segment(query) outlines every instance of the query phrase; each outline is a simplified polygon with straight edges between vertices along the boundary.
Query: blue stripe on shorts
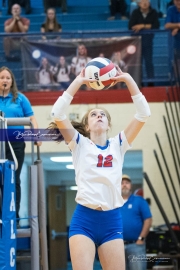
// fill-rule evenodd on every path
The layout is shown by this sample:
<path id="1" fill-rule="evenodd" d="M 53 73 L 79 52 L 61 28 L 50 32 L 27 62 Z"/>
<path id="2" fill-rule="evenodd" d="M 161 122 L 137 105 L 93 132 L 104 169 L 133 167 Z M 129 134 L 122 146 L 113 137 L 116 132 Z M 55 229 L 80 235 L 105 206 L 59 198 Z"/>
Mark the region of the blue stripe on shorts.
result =
<path id="1" fill-rule="evenodd" d="M 73 215 L 70 226 L 69 233 L 69 238 L 74 235 L 80 234 L 88 237 L 98 246 L 99 246 L 108 241 L 116 239 L 123 239 L 123 229 L 121 213 L 120 207 L 112 210 L 104 211 L 95 210 L 78 204 Z"/>

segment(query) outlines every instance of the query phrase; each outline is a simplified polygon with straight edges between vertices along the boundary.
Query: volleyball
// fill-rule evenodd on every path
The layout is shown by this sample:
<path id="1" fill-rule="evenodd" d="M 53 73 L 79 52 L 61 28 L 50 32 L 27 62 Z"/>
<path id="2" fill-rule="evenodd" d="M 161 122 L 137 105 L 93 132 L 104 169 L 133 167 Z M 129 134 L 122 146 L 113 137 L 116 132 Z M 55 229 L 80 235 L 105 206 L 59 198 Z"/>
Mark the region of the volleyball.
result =
<path id="1" fill-rule="evenodd" d="M 101 57 L 98 57 L 93 59 L 88 62 L 85 68 L 85 77 L 90 79 L 94 79 L 98 81 L 94 82 L 91 82 L 89 83 L 92 88 L 96 90 L 108 89 L 109 88 L 114 85 L 114 81 L 113 81 L 109 78 L 115 77 L 117 72 L 117 71 L 114 65 L 109 59 Z"/>

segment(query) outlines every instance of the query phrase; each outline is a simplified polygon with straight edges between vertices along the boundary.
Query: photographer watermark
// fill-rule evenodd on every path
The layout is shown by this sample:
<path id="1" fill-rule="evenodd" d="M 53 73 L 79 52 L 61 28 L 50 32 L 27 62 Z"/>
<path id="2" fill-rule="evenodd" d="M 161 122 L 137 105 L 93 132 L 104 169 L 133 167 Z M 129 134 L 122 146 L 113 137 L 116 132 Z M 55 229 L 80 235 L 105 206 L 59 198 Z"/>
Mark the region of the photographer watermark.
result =
<path id="1" fill-rule="evenodd" d="M 33 142 L 40 141 L 51 141 L 55 140 L 55 139 L 59 133 L 59 130 L 57 129 L 34 129 L 16 128 L 9 128 L 5 130 L 4 129 L 0 129 L 0 140 L 3 141 L 17 142 L 22 141 L 35 141 Z"/>
<path id="2" fill-rule="evenodd" d="M 128 256 L 129 262 L 133 263 L 134 262 L 140 261 L 153 262 L 161 262 L 166 263 L 170 261 L 171 259 L 168 257 L 161 257 L 154 255 L 150 256 L 142 254 L 143 255 L 134 255 L 132 254 Z"/>

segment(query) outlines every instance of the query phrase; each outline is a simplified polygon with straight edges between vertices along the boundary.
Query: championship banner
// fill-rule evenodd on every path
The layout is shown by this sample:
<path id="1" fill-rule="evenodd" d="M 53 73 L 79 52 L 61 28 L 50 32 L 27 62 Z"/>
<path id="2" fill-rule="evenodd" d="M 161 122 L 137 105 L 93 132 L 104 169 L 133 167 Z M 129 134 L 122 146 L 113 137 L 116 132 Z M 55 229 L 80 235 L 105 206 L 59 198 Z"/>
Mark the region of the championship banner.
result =
<path id="1" fill-rule="evenodd" d="M 80 72 L 92 58 L 99 57 L 104 57 L 109 59 L 120 67 L 122 71 L 130 73 L 138 85 L 139 87 L 141 84 L 141 37 L 137 36 L 133 37 L 125 36 L 127 37 L 105 38 L 75 39 L 58 39 L 58 38 L 42 40 L 30 40 L 24 39 L 21 43 L 22 60 L 24 76 L 24 91 L 41 91 L 62 90 L 66 90 L 69 85 L 72 81 Z M 127 86 L 121 82 L 112 87 L 115 89 L 124 88 Z M 87 89 L 86 87 L 82 87 L 83 91 Z"/>
<path id="2" fill-rule="evenodd" d="M 15 192 L 15 173 L 14 162 L 1 160 L 0 165 L 0 222 L 0 270 L 11 270 L 9 269 L 16 270 L 16 225 Z"/>

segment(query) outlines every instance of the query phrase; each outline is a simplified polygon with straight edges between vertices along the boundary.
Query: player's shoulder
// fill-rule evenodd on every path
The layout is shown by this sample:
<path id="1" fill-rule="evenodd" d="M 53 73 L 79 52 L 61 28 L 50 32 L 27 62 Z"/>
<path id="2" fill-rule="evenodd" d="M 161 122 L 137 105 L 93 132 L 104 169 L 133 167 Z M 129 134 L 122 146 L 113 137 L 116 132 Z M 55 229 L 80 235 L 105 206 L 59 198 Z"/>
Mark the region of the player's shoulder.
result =
<path id="1" fill-rule="evenodd" d="M 109 138 L 109 141 L 112 143 L 118 143 L 118 145 L 122 145 L 123 141 L 126 139 L 124 133 L 124 131 L 122 131 L 113 137 Z"/>

